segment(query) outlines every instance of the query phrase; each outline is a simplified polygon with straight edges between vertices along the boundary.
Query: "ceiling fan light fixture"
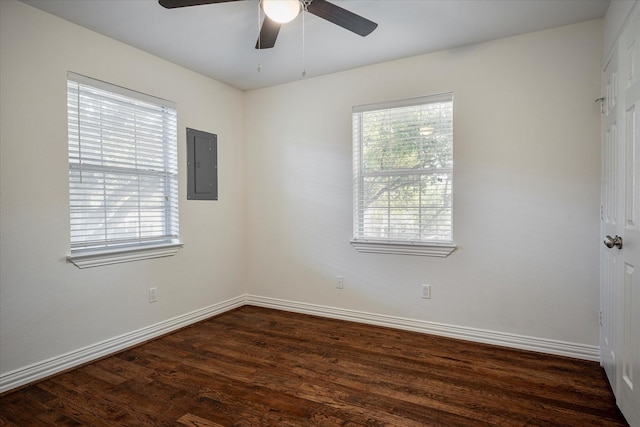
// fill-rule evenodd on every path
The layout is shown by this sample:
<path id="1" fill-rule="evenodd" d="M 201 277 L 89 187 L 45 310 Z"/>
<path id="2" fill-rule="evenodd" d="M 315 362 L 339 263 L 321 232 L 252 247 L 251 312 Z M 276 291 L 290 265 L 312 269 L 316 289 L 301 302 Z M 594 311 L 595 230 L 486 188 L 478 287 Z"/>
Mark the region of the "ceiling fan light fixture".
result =
<path id="1" fill-rule="evenodd" d="M 283 24 L 291 21 L 296 17 L 297 17 L 301 10 L 301 4 L 299 0 L 262 0 L 262 7 L 266 15 L 273 21 Z"/>

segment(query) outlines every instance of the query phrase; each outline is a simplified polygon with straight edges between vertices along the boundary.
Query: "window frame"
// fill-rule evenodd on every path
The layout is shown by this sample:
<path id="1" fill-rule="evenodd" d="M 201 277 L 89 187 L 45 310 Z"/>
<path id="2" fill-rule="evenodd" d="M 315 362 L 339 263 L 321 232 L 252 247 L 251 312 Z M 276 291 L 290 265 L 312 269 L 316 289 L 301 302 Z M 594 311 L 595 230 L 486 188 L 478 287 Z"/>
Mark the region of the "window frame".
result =
<path id="1" fill-rule="evenodd" d="M 89 194 L 73 176 L 84 172 L 96 174 L 125 174 L 139 180 L 135 194 L 138 215 L 137 226 L 143 228 L 144 221 L 141 214 L 162 211 L 161 219 L 156 219 L 155 223 L 162 224 L 163 232 L 154 237 L 144 236 L 138 233 L 138 237 L 122 239 L 105 237 L 101 243 L 84 243 L 70 235 L 70 253 L 66 260 L 81 268 L 86 268 L 175 255 L 183 245 L 179 239 L 179 211 L 177 145 L 177 118 L 176 103 L 68 71 L 67 76 L 67 115 L 68 137 L 70 232 L 74 230 L 72 211 L 82 208 L 78 201 L 88 201 Z M 93 90 L 106 92 L 115 98 L 129 98 L 132 104 L 142 103 L 140 109 L 144 109 L 147 104 L 162 111 L 161 125 L 154 125 L 162 129 L 162 137 L 153 139 L 151 143 L 162 147 L 153 151 L 145 157 L 138 157 L 138 145 L 144 144 L 135 130 L 133 139 L 119 143 L 118 148 L 132 149 L 138 166 L 138 160 L 151 161 L 149 156 L 161 156 L 163 165 L 162 170 L 152 166 L 121 167 L 104 165 L 105 158 L 116 155 L 113 148 L 107 156 L 102 152 L 90 159 L 91 154 L 83 154 L 82 149 L 87 150 L 87 142 L 83 144 L 79 129 L 81 116 L 88 113 L 82 110 L 79 103 L 77 108 L 72 110 L 69 103 L 74 90 L 73 85 L 77 87 L 78 95 L 81 87 L 89 87 Z M 158 189 L 157 179 L 161 180 L 166 202 L 161 209 L 157 206 L 146 209 L 142 206 L 150 201 L 145 185 L 140 182 L 148 182 L 150 176 L 155 176 L 156 183 L 152 188 Z M 102 176 L 103 188 L 96 190 L 93 194 L 106 198 L 107 177 Z M 138 119 L 139 107 L 133 107 L 131 115 L 121 114 L 125 118 Z M 116 193 L 126 194 L 130 189 L 124 188 L 122 184 L 115 183 Z M 98 122 L 98 131 L 102 133 L 105 126 L 102 116 Z M 105 205 L 97 206 L 107 215 L 110 209 Z M 112 129 L 121 130 L 125 123 L 116 123 Z M 78 126 L 78 133 L 72 132 L 71 126 Z M 74 194 L 81 194 L 80 199 L 74 200 Z M 105 146 L 101 135 L 99 145 Z M 125 154 L 124 159 L 129 159 L 132 154 Z M 97 99 L 99 95 L 92 94 L 92 99 Z M 109 229 L 105 224 L 104 229 L 107 234 Z M 125 221 L 118 224 L 129 223 Z"/>
<path id="2" fill-rule="evenodd" d="M 361 125 L 362 113 L 445 102 L 451 102 L 453 107 L 453 92 L 447 92 L 401 100 L 356 106 L 352 107 L 352 133 L 353 155 L 353 237 L 350 243 L 358 252 L 439 257 L 448 257 L 457 247 L 453 240 L 453 199 L 451 203 L 451 236 L 451 240 L 383 238 L 379 239 L 363 236 L 361 232 L 364 221 L 363 217 L 364 213 L 362 206 L 364 199 L 364 176 L 396 176 L 393 172 L 385 172 L 373 173 L 364 171 L 362 162 L 363 152 L 363 139 L 360 134 L 361 128 L 357 129 L 357 124 Z M 438 172 L 436 170 L 420 169 L 414 174 L 424 176 L 428 173 Z M 441 169 L 445 173 L 449 174 L 453 183 L 453 166 Z M 452 110 L 451 129 L 452 134 L 451 147 L 453 155 L 453 112 Z M 397 175 L 402 174 L 402 169 L 397 169 Z M 417 208 L 422 209 L 421 201 Z M 450 196 L 453 197 L 453 189 Z"/>

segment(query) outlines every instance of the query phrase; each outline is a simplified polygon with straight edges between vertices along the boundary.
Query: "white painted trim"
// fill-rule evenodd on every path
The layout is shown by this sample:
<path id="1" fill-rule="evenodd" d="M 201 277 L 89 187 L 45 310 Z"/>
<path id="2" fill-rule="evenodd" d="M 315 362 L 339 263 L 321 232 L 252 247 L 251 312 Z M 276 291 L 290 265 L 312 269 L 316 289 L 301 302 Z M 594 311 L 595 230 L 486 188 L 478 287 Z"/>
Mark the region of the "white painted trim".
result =
<path id="1" fill-rule="evenodd" d="M 610 4 L 608 9 L 604 18 L 604 34 L 605 48 L 602 63 L 602 70 L 606 69 L 606 65 L 610 60 L 616 49 L 617 42 L 628 23 L 635 7 L 639 7 L 640 1 L 636 0 L 616 0 Z"/>
<path id="2" fill-rule="evenodd" d="M 87 268 L 148 259 L 173 256 L 183 247 L 183 243 L 172 243 L 160 245 L 136 247 L 131 249 L 125 249 L 102 251 L 92 251 L 68 256 L 67 260 L 75 265 L 79 268 Z"/>
<path id="3" fill-rule="evenodd" d="M 226 301 L 166 320 L 156 324 L 143 328 L 58 356 L 0 375 L 0 394 L 18 387 L 50 376 L 115 353 L 158 337 L 168 333 L 244 305 L 246 297 L 242 295 Z"/>
<path id="4" fill-rule="evenodd" d="M 435 335 L 476 342 L 594 361 L 599 361 L 599 347 L 479 329 L 404 318 L 311 304 L 245 294 L 153 325 L 24 367 L 0 375 L 0 394 L 5 392 L 126 349 L 206 319 L 245 305 L 250 305 L 386 327 Z"/>
<path id="5" fill-rule="evenodd" d="M 597 346 L 526 336 L 474 328 L 450 325 L 432 322 L 383 315 L 351 310 L 257 296 L 246 295 L 246 304 L 331 318 L 399 329 L 470 341 L 538 352 L 593 361 L 599 361 L 599 347 Z"/>
<path id="6" fill-rule="evenodd" d="M 357 240 L 353 240 L 350 243 L 358 252 L 369 253 L 424 256 L 437 257 L 447 257 L 458 247 L 453 243 L 409 243 L 375 241 Z"/>

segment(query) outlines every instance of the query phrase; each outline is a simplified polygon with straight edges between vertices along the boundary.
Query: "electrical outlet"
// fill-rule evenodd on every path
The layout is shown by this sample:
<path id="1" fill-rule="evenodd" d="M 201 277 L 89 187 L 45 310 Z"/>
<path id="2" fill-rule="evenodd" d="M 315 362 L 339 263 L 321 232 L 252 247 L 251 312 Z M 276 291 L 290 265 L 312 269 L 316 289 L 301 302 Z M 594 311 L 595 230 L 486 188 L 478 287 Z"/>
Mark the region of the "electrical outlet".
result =
<path id="1" fill-rule="evenodd" d="M 336 276 L 336 288 L 339 289 L 343 289 L 344 287 L 344 280 L 343 276 Z"/>
<path id="2" fill-rule="evenodd" d="M 431 299 L 431 285 L 423 284 L 422 287 L 422 291 L 421 298 L 424 299 Z"/>
<path id="3" fill-rule="evenodd" d="M 149 288 L 149 303 L 153 303 L 158 301 L 157 294 L 157 288 L 155 287 L 151 287 L 153 288 Z"/>

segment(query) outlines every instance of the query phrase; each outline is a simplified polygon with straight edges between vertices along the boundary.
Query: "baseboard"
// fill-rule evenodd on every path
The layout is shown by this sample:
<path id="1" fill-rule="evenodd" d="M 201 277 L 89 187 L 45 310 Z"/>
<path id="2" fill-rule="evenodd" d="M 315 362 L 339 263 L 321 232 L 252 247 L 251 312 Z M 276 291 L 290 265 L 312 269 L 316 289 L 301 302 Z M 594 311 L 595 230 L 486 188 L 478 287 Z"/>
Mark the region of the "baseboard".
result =
<path id="1" fill-rule="evenodd" d="M 158 337 L 189 325 L 244 305 L 247 298 L 243 295 L 238 297 L 191 312 L 111 339 L 107 340 L 46 360 L 0 375 L 0 393 L 5 392 L 95 360 L 123 350 Z"/>
<path id="2" fill-rule="evenodd" d="M 476 342 L 563 356 L 593 361 L 599 361 L 599 347 L 595 346 L 506 333 L 467 327 L 455 326 L 432 322 L 383 315 L 331 307 L 250 295 L 246 295 L 246 304 L 338 319 L 430 334 Z"/>
<path id="3" fill-rule="evenodd" d="M 115 353 L 222 313 L 246 305 L 250 305 L 344 320 L 442 336 L 470 341 L 533 351 L 594 361 L 599 361 L 599 347 L 479 329 L 437 323 L 312 304 L 251 295 L 242 295 L 232 299 L 207 307 L 107 340 L 49 359 L 0 375 L 0 394 L 8 391 Z"/>

